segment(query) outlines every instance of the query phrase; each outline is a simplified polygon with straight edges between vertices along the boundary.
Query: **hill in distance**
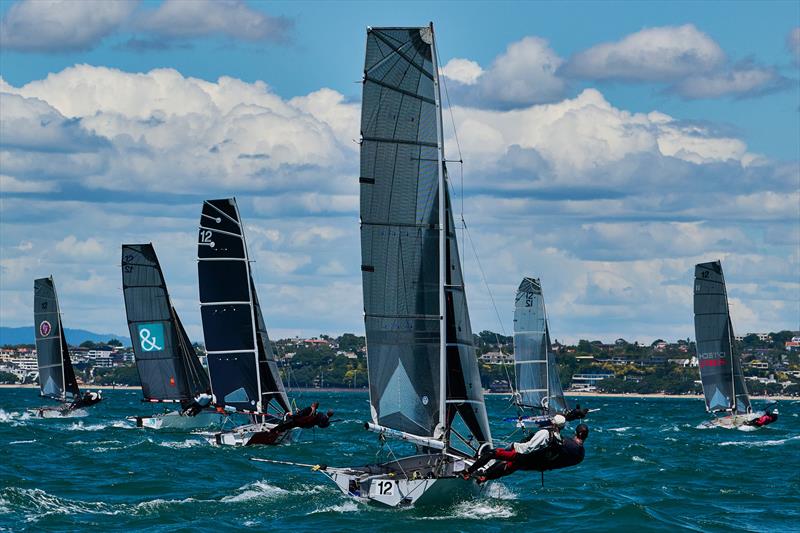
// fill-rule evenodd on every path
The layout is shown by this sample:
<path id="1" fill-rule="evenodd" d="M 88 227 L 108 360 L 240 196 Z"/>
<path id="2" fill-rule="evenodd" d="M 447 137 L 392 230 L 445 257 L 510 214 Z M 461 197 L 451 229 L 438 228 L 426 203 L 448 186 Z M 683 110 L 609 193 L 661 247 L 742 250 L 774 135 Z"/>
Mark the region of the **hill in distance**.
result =
<path id="1" fill-rule="evenodd" d="M 76 346 L 86 341 L 99 342 L 105 342 L 112 339 L 118 339 L 125 346 L 130 346 L 131 342 L 129 337 L 115 334 L 102 334 L 80 329 L 65 328 L 65 333 L 68 344 Z M 33 326 L 25 326 L 21 327 L 0 327 L 0 345 L 33 344 L 35 341 Z"/>

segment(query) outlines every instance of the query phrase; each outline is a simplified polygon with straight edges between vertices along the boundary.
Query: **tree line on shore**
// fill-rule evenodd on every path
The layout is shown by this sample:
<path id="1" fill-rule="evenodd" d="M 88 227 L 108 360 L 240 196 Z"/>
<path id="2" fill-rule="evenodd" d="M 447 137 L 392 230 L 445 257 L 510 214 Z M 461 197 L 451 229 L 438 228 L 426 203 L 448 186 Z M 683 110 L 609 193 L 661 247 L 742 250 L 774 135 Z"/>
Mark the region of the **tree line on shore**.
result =
<path id="1" fill-rule="evenodd" d="M 695 353 L 694 343 L 688 339 L 668 344 L 659 339 L 648 346 L 617 339 L 612 345 L 597 341 L 581 340 L 575 345 L 554 344 L 561 382 L 566 389 L 570 386 L 574 375 L 601 372 L 613 375 L 597 383 L 598 391 L 611 393 L 652 393 L 685 394 L 701 392 L 698 368 L 669 362 L 692 357 Z M 297 339 L 283 339 L 273 342 L 285 384 L 289 387 L 329 387 L 362 389 L 368 386 L 365 337 L 346 333 L 336 338 L 321 334 L 314 342 Z M 745 361 L 755 358 L 769 363 L 769 369 L 755 370 L 745 365 L 747 375 L 759 377 L 775 376 L 777 383 L 765 383 L 749 380 L 748 385 L 752 394 L 800 394 L 800 380 L 782 372 L 789 369 L 800 370 L 800 360 L 797 352 L 786 352 L 784 342 L 794 336 L 793 332 L 783 331 L 770 334 L 769 340 L 761 340 L 755 335 L 749 335 L 736 344 Z M 103 385 L 138 385 L 139 378 L 134 364 L 109 368 L 86 367 L 79 369 L 85 382 Z M 508 355 L 513 354 L 513 338 L 489 331 L 483 331 L 474 336 L 477 356 L 496 351 Z M 483 388 L 514 380 L 513 364 L 482 364 L 480 369 Z M 16 382 L 16 375 L 0 373 L 0 382 Z M 97 344 L 87 341 L 82 347 L 94 348 Z M 203 355 L 202 346 L 196 343 L 197 354 Z M 785 387 L 780 382 L 792 384 Z"/>

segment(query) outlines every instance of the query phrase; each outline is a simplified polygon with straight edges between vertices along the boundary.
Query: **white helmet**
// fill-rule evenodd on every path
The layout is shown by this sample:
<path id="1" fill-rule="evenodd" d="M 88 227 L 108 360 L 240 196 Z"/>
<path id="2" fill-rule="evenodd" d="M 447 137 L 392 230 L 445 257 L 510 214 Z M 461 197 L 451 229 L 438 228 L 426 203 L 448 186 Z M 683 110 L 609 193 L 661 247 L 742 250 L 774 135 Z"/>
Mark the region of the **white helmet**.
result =
<path id="1" fill-rule="evenodd" d="M 552 418 L 553 425 L 560 429 L 564 427 L 566 423 L 566 419 L 563 415 L 559 414 L 557 414 Z"/>

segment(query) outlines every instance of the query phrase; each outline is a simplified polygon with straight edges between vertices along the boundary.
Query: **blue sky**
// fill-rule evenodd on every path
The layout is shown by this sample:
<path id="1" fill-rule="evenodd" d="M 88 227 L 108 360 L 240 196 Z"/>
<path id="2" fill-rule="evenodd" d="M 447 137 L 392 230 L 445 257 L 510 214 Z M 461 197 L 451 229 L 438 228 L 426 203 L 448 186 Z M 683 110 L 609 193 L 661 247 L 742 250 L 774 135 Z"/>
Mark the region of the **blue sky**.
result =
<path id="1" fill-rule="evenodd" d="M 365 26 L 436 24 L 442 63 L 464 156 L 465 213 L 506 331 L 510 330 L 513 290 L 523 275 L 541 276 L 556 338 L 641 339 L 691 337 L 691 265 L 720 257 L 727 272 L 736 330 L 797 329 L 800 322 L 800 169 L 800 48 L 800 4 L 793 2 L 440 3 L 214 2 L 194 1 L 160 2 L 0 2 L 0 89 L 2 93 L 0 275 L 0 323 L 11 326 L 29 324 L 31 279 L 52 273 L 61 288 L 66 325 L 100 331 L 125 332 L 118 268 L 120 242 L 154 241 L 175 300 L 194 338 L 201 336 L 197 311 L 194 230 L 202 198 L 236 195 L 246 218 L 265 315 L 273 335 L 362 331 L 357 216 L 358 115 Z M 463 242 L 473 329 L 501 329 L 468 244 Z M 449 131 L 447 152 L 456 150 Z"/>

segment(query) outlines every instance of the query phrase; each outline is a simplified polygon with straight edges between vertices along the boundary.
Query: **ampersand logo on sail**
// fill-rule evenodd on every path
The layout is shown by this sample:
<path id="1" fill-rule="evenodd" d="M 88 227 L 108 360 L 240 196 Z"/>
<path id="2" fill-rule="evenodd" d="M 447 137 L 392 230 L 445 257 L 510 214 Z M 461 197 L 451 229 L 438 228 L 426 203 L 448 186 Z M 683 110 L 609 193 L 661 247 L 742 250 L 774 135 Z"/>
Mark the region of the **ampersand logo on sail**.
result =
<path id="1" fill-rule="evenodd" d="M 143 352 L 149 352 L 160 351 L 164 349 L 164 332 L 163 325 L 159 323 L 138 324 L 139 345 Z"/>

